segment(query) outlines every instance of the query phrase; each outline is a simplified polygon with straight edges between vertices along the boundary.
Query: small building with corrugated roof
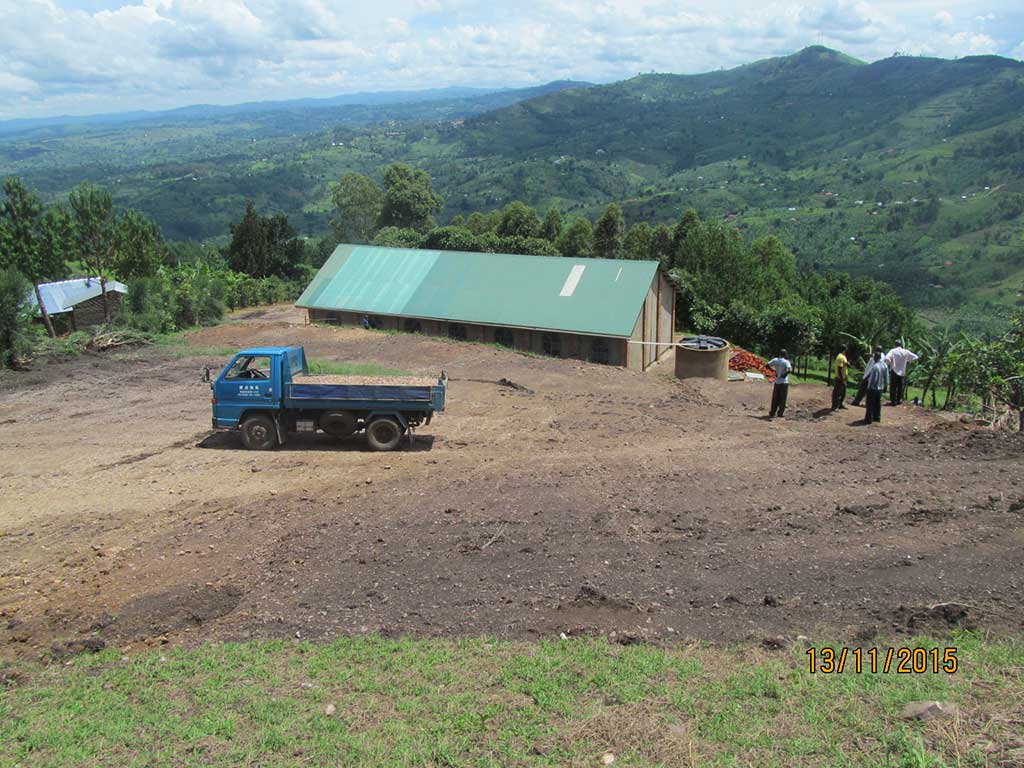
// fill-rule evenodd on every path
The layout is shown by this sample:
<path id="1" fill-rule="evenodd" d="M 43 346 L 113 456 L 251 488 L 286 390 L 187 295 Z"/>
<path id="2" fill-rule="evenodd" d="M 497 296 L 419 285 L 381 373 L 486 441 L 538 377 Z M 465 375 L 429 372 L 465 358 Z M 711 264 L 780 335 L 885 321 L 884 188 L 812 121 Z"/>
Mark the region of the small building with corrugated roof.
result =
<path id="1" fill-rule="evenodd" d="M 103 299 L 100 279 L 96 277 L 86 277 L 39 284 L 39 291 L 45 308 L 53 323 L 62 329 L 71 330 L 79 330 L 104 323 Z M 119 281 L 106 280 L 107 300 L 113 320 L 120 315 L 122 297 L 128 293 L 128 287 Z M 38 312 L 38 303 L 34 289 L 28 299 L 31 306 Z"/>
<path id="2" fill-rule="evenodd" d="M 338 246 L 296 303 L 307 310 L 310 322 L 359 325 L 497 344 L 523 351 L 644 370 L 667 351 L 673 339 L 676 293 L 659 262 L 393 248 L 344 244 Z"/>

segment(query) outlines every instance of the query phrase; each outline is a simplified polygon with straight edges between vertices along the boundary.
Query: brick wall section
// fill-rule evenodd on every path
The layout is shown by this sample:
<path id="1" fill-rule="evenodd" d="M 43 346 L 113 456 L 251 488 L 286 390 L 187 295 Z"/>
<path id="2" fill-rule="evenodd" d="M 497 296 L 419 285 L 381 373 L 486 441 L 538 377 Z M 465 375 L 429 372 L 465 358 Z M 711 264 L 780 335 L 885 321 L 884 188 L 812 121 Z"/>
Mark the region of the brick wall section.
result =
<path id="1" fill-rule="evenodd" d="M 374 315 L 368 315 L 374 327 L 385 330 L 414 331 L 427 335 L 448 337 L 452 335 L 452 326 L 456 326 L 465 331 L 465 340 L 488 343 L 497 343 L 496 334 L 511 338 L 513 349 L 540 354 L 549 354 L 557 352 L 554 356 L 618 365 L 625 365 L 623 340 L 615 337 L 598 337 L 579 334 L 537 331 L 525 329 L 465 323 L 450 323 L 446 321 Z M 317 309 L 308 309 L 309 322 L 342 325 L 361 326 L 364 314 L 360 313 Z"/>
<path id="2" fill-rule="evenodd" d="M 75 329 L 82 330 L 91 326 L 104 324 L 103 297 L 100 295 L 82 302 L 74 306 L 72 313 L 72 321 Z M 107 295 L 112 320 L 116 319 L 120 313 L 122 296 L 119 292 L 109 291 Z"/>

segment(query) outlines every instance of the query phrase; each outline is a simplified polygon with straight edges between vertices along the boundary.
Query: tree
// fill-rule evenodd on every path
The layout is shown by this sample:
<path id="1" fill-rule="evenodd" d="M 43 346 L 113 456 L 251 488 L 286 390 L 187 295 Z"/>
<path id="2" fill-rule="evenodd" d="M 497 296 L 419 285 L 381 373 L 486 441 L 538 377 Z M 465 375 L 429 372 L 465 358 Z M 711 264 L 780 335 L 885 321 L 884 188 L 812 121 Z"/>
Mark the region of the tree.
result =
<path id="1" fill-rule="evenodd" d="M 453 251 L 478 251 L 478 241 L 475 235 L 468 229 L 462 226 L 448 226 L 432 229 L 426 236 L 423 247 L 430 249 Z"/>
<path id="2" fill-rule="evenodd" d="M 239 223 L 231 225 L 232 239 L 226 252 L 231 269 L 256 277 L 266 277 L 272 275 L 286 275 L 294 271 L 303 258 L 304 245 L 284 214 L 265 217 L 256 212 L 253 202 L 249 200 L 246 205 L 246 211 Z"/>
<path id="3" fill-rule="evenodd" d="M 663 266 L 668 267 L 671 262 L 673 249 L 672 238 L 672 231 L 666 224 L 660 224 L 653 230 L 651 238 L 650 258 L 655 259 L 661 262 Z"/>
<path id="4" fill-rule="evenodd" d="M 423 244 L 425 236 L 414 229 L 408 228 L 400 228 L 393 226 L 383 227 L 378 231 L 373 241 L 373 245 L 394 248 L 420 248 Z"/>
<path id="5" fill-rule="evenodd" d="M 26 311 L 26 300 L 29 290 L 29 283 L 18 270 L 8 267 L 0 267 L 0 365 L 13 368 L 21 342 L 21 336 L 27 322 Z"/>
<path id="6" fill-rule="evenodd" d="M 553 243 L 556 242 L 562 230 L 563 224 L 561 213 L 554 207 L 550 207 L 546 213 L 540 228 L 540 236 L 548 240 Z"/>
<path id="7" fill-rule="evenodd" d="M 232 238 L 227 250 L 227 256 L 231 269 L 254 276 L 265 273 L 265 267 L 270 262 L 269 247 L 262 218 L 256 211 L 253 201 L 246 201 L 245 213 L 239 222 L 230 226 Z"/>
<path id="8" fill-rule="evenodd" d="M 386 168 L 383 175 L 384 185 L 383 201 L 377 223 L 379 227 L 392 227 L 413 229 L 421 232 L 431 229 L 433 222 L 432 215 L 440 210 L 444 199 L 434 192 L 429 175 L 421 169 L 414 169 L 405 164 L 395 163 Z"/>
<path id="9" fill-rule="evenodd" d="M 701 221 L 699 216 L 693 208 L 688 208 L 682 214 L 680 219 L 672 230 L 672 249 L 674 254 L 678 254 L 681 250 L 688 236 L 700 225 Z M 672 263 L 676 263 L 675 257 Z"/>
<path id="10" fill-rule="evenodd" d="M 69 204 L 73 215 L 75 239 L 79 256 L 100 281 L 104 318 L 105 323 L 109 324 L 111 320 L 110 306 L 106 288 L 106 272 L 115 252 L 117 237 L 117 219 L 110 194 L 89 183 L 82 183 L 73 189 L 69 197 Z"/>
<path id="11" fill-rule="evenodd" d="M 332 198 L 335 208 L 335 214 L 330 223 L 338 242 L 367 243 L 371 241 L 376 232 L 377 222 L 381 215 L 384 195 L 380 187 L 366 175 L 357 173 L 345 173 L 332 188 Z"/>
<path id="12" fill-rule="evenodd" d="M 508 204 L 503 210 L 496 232 L 501 237 L 512 237 L 529 238 L 536 237 L 540 231 L 541 223 L 535 210 L 519 201 L 515 201 Z"/>
<path id="13" fill-rule="evenodd" d="M 765 303 L 780 299 L 793 292 L 796 280 L 796 260 L 792 253 L 784 247 L 781 241 L 774 234 L 757 238 L 750 246 L 750 268 L 748 272 L 750 281 L 754 283 L 759 294 L 759 300 Z"/>
<path id="14" fill-rule="evenodd" d="M 544 238 L 533 237 L 509 236 L 499 238 L 497 252 L 528 255 L 541 255 L 558 256 L 559 252 L 554 244 Z"/>
<path id="15" fill-rule="evenodd" d="M 771 306 L 764 312 L 765 344 L 766 353 L 776 354 L 785 347 L 794 357 L 808 354 L 817 346 L 822 327 L 821 313 L 798 297 L 791 296 L 778 303 Z"/>
<path id="16" fill-rule="evenodd" d="M 43 207 L 34 192 L 28 189 L 19 177 L 9 177 L 3 181 L 4 200 L 0 208 L 0 257 L 30 281 L 46 328 L 52 338 L 56 334 L 41 294 L 39 284 L 62 276 L 65 268 L 63 248 L 58 246 L 57 239 L 63 231 L 58 226 L 62 220 L 55 214 L 43 215 Z"/>
<path id="17" fill-rule="evenodd" d="M 593 232 L 590 222 L 584 217 L 577 217 L 563 230 L 556 243 L 557 250 L 563 257 L 580 258 L 586 258 L 592 256 Z"/>
<path id="18" fill-rule="evenodd" d="M 466 227 L 475 235 L 479 235 L 483 234 L 491 229 L 488 219 L 483 213 L 477 212 L 473 212 L 468 218 L 466 222 Z"/>
<path id="19" fill-rule="evenodd" d="M 115 248 L 112 266 L 119 277 L 151 277 L 165 260 L 166 247 L 157 226 L 136 211 L 129 209 L 120 218 L 118 223 Z"/>
<path id="20" fill-rule="evenodd" d="M 640 222 L 630 227 L 623 242 L 623 258 L 634 260 L 646 260 L 651 258 L 651 252 L 653 232 L 649 224 L 645 222 Z"/>
<path id="21" fill-rule="evenodd" d="M 612 203 L 607 206 L 595 225 L 593 232 L 593 252 L 595 257 L 601 258 L 616 259 L 622 257 L 625 226 L 621 209 L 617 204 Z"/>

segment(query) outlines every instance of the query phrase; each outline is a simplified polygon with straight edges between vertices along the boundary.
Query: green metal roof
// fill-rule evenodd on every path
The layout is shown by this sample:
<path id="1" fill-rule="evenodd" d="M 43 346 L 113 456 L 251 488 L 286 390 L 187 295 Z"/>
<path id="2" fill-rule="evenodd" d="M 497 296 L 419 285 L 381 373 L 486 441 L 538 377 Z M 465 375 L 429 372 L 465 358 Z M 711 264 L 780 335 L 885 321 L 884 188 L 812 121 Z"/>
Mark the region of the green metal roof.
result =
<path id="1" fill-rule="evenodd" d="M 658 262 L 590 259 L 390 248 L 343 244 L 338 246 L 296 303 L 298 307 L 533 328 L 623 337 L 631 335 L 647 292 L 659 267 Z"/>

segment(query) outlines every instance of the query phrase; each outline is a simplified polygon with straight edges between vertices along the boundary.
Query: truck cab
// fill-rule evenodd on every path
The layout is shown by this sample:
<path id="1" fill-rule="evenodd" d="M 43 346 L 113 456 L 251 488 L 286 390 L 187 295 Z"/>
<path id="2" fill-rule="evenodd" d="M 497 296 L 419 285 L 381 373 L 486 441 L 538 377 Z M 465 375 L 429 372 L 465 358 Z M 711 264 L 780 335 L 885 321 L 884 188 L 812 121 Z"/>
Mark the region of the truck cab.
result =
<path id="1" fill-rule="evenodd" d="M 238 352 L 213 383 L 213 428 L 218 429 L 237 428 L 247 415 L 260 412 L 273 413 L 280 410 L 285 381 L 293 378 L 293 372 L 309 373 L 303 347 L 255 347 Z"/>

